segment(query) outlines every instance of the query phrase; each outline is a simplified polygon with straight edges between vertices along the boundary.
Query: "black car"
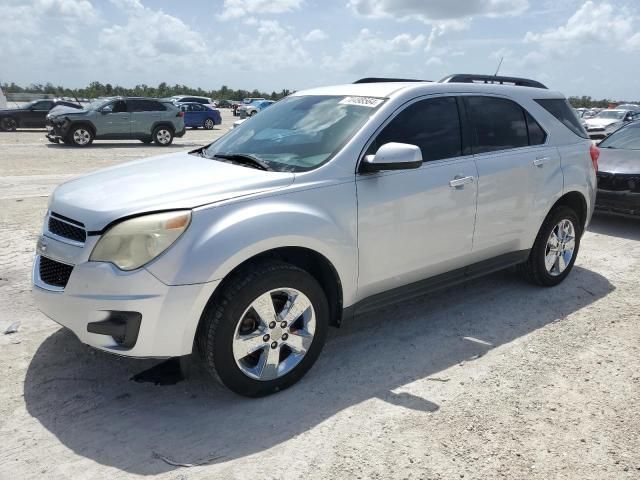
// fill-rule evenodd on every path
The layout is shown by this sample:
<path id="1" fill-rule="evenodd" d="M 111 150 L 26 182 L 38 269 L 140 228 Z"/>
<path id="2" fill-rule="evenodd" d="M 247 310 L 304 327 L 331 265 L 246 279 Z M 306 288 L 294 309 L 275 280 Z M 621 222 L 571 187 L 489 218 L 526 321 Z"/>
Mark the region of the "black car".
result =
<path id="1" fill-rule="evenodd" d="M 5 131 L 13 131 L 17 128 L 41 128 L 45 127 L 46 117 L 50 110 L 58 106 L 64 106 L 79 109 L 82 107 L 75 103 L 63 100 L 44 99 L 30 102 L 20 107 L 0 110 L 0 130 Z"/>
<path id="2" fill-rule="evenodd" d="M 598 183 L 598 189 L 596 199 L 596 210 L 627 215 L 640 216 L 640 120 L 624 126 L 599 143 L 600 155 L 598 162 L 599 168 L 597 175 Z"/>

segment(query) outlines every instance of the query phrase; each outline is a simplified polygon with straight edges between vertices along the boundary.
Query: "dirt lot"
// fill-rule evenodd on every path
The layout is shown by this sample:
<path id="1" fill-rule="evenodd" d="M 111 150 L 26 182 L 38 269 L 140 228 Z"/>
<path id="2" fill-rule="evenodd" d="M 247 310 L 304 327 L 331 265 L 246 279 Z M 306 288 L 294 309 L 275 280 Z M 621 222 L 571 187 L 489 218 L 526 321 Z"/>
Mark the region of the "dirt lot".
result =
<path id="1" fill-rule="evenodd" d="M 561 286 L 549 290 L 529 286 L 511 272 L 503 272 L 356 320 L 333 332 L 319 361 L 301 383 L 282 393 L 260 400 L 242 399 L 213 384 L 198 368 L 191 379 L 171 385 L 132 382 L 130 377 L 160 362 L 119 358 L 82 346 L 73 335 L 37 312 L 31 299 L 29 278 L 33 251 L 52 187 L 72 176 L 113 164 L 168 151 L 138 142 L 98 142 L 87 150 L 47 144 L 42 130 L 0 134 L 0 478 L 120 479 L 155 475 L 164 479 L 228 479 L 232 478 L 391 479 L 640 479 L 640 221 L 596 217 L 585 236 L 575 270 Z M 225 132 L 233 118 L 225 112 L 224 125 L 212 132 L 190 131 L 170 149 L 189 149 Z M 2 331 L 13 322 L 20 321 L 19 332 L 3 336 Z M 190 468 L 171 464 L 198 464 Z"/>

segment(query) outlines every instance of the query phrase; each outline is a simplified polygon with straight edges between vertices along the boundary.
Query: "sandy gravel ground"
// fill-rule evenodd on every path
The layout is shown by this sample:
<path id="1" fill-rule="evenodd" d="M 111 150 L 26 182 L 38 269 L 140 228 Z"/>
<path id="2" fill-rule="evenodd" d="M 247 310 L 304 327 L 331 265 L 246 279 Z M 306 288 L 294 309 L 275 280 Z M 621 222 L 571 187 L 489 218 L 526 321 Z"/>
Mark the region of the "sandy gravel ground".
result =
<path id="1" fill-rule="evenodd" d="M 190 380 L 171 385 L 132 382 L 130 378 L 159 361 L 123 359 L 90 349 L 37 311 L 30 296 L 29 278 L 33 251 L 51 188 L 73 175 L 167 151 L 137 142 L 100 142 L 85 150 L 47 144 L 42 130 L 0 134 L 0 456 L 0 479 L 118 479 L 156 476 L 163 479 L 536 479 L 639 479 L 640 470 L 640 222 L 614 218 L 596 218 L 585 235 L 575 270 L 561 286 L 549 290 L 530 286 L 512 272 L 503 272 L 356 320 L 332 332 L 320 360 L 302 382 L 285 392 L 260 400 L 242 399 L 213 384 L 199 368 Z M 226 131 L 232 117 L 225 114 L 225 124 L 216 132 L 190 131 L 171 148 L 188 150 Z M 19 332 L 3 336 L 2 331 L 16 320 L 20 322 Z"/>

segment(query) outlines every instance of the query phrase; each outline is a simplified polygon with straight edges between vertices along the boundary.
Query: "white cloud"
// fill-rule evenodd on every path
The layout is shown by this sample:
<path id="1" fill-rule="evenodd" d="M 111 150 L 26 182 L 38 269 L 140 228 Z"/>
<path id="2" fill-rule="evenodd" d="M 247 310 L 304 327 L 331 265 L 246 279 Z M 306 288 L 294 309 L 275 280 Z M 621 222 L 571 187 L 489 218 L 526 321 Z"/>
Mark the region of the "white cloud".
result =
<path id="1" fill-rule="evenodd" d="M 439 66 L 443 65 L 443 62 L 441 58 L 437 57 L 431 57 L 424 63 L 429 66 Z"/>
<path id="2" fill-rule="evenodd" d="M 528 0 L 431 0 L 427 1 L 421 0 L 349 0 L 348 5 L 357 13 L 366 17 L 375 18 L 391 17 L 400 20 L 414 19 L 429 23 L 435 23 L 439 21 L 461 19 L 479 16 L 488 16 L 495 17 L 520 14 L 527 9 L 529 4 Z"/>
<path id="3" fill-rule="evenodd" d="M 418 51 L 426 41 L 426 37 L 420 34 L 414 37 L 407 34 L 401 34 L 391 39 L 384 39 L 366 29 L 362 29 L 356 38 L 343 44 L 341 50 L 337 56 L 331 56 L 323 58 L 323 65 L 328 68 L 336 69 L 344 72 L 355 73 L 363 75 L 374 70 L 381 71 L 384 64 L 389 63 L 390 56 L 397 55 L 409 55 Z"/>
<path id="4" fill-rule="evenodd" d="M 320 41 L 324 40 L 328 38 L 327 34 L 324 31 L 320 29 L 314 29 L 307 33 L 304 38 L 305 41 L 312 42 Z"/>
<path id="5" fill-rule="evenodd" d="M 634 24 L 637 20 L 637 16 L 624 7 L 615 6 L 608 2 L 598 3 L 587 1 L 570 17 L 566 23 L 558 28 L 539 33 L 527 32 L 524 39 L 525 42 L 538 44 L 554 53 L 573 51 L 580 49 L 588 44 L 607 45 L 625 49 L 632 49 L 640 47 L 640 37 Z"/>
<path id="6" fill-rule="evenodd" d="M 301 6 L 304 0 L 224 0 L 223 11 L 217 18 L 224 20 L 240 18 L 246 15 L 277 14 L 298 10 Z"/>

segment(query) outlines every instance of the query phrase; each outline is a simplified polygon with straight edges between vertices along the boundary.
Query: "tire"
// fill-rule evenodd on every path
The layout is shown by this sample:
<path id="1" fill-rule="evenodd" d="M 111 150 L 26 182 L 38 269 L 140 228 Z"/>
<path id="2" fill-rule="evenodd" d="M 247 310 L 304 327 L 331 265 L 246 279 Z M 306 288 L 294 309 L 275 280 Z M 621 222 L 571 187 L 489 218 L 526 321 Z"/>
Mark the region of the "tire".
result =
<path id="1" fill-rule="evenodd" d="M 215 123 L 211 118 L 207 118 L 204 122 L 203 127 L 207 130 L 213 130 L 215 125 Z"/>
<path id="2" fill-rule="evenodd" d="M 578 254 L 582 230 L 582 226 L 578 216 L 574 210 L 566 206 L 560 206 L 553 210 L 547 217 L 541 227 L 527 261 L 520 266 L 520 270 L 528 281 L 537 285 L 550 287 L 560 284 L 568 275 L 572 269 Z M 573 245 L 570 257 L 568 250 Z M 559 240 L 559 244 L 555 239 Z"/>
<path id="3" fill-rule="evenodd" d="M 302 269 L 286 263 L 273 261 L 260 264 L 247 271 L 237 275 L 209 303 L 203 315 L 197 339 L 207 370 L 222 384 L 237 394 L 250 397 L 261 397 L 284 389 L 299 381 L 312 366 L 320 354 L 326 338 L 329 320 L 329 308 L 323 289 L 311 275 Z M 293 314 L 288 325 L 283 323 L 285 309 L 290 299 L 295 299 L 290 307 L 302 309 L 303 313 Z M 257 304 L 267 306 L 270 301 L 273 308 L 260 308 L 264 315 L 259 315 L 253 306 Z M 290 349 L 290 344 L 299 350 Z"/>
<path id="4" fill-rule="evenodd" d="M 79 147 L 85 147 L 89 145 L 93 142 L 94 136 L 92 130 L 85 125 L 79 125 L 71 128 L 68 135 L 67 140 L 70 144 Z"/>
<path id="5" fill-rule="evenodd" d="M 165 147 L 170 146 L 172 142 L 174 137 L 174 132 L 170 127 L 161 125 L 155 128 L 153 132 L 153 140 L 156 144 L 156 145 Z"/>
<path id="6" fill-rule="evenodd" d="M 0 121 L 0 130 L 10 132 L 15 131 L 17 128 L 17 122 L 14 118 L 10 117 L 3 117 Z"/>
<path id="7" fill-rule="evenodd" d="M 257 113 L 258 112 L 251 110 L 253 111 L 249 111 L 247 114 L 248 117 L 251 117 Z"/>

